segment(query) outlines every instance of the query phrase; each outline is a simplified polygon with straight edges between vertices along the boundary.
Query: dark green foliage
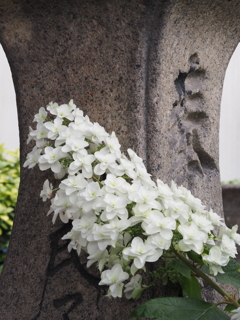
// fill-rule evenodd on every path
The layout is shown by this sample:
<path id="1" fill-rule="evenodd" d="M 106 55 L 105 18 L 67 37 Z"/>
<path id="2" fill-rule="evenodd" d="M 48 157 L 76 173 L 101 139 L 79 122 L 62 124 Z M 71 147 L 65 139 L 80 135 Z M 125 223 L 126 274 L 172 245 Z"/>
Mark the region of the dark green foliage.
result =
<path id="1" fill-rule="evenodd" d="M 182 298 L 156 298 L 147 302 L 143 304 L 138 307 L 131 313 L 130 318 L 152 318 L 162 320 L 220 320 L 229 320 L 231 318 L 224 313 L 216 306 L 198 299 Z"/>
<path id="2" fill-rule="evenodd" d="M 14 211 L 16 204 L 17 199 L 19 182 L 20 178 L 20 171 L 18 150 L 14 151 L 10 151 L 5 149 L 3 145 L 0 145 L 0 273 L 3 266 L 4 259 L 5 259 L 13 223 Z"/>

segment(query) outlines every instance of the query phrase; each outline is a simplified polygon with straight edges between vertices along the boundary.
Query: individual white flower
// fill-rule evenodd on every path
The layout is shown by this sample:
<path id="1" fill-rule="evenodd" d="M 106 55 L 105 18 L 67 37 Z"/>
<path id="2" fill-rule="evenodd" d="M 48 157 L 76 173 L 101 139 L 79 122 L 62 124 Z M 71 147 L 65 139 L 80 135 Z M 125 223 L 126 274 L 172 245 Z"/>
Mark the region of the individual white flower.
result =
<path id="1" fill-rule="evenodd" d="M 61 146 L 65 144 L 66 144 L 66 140 L 72 137 L 82 138 L 83 135 L 81 131 L 75 130 L 69 126 L 66 126 L 64 125 L 60 127 L 58 131 L 58 136 L 55 141 L 55 145 L 56 147 Z"/>
<path id="2" fill-rule="evenodd" d="M 211 221 L 207 219 L 207 217 L 198 212 L 197 213 L 191 214 L 191 218 L 200 230 L 206 233 L 210 233 L 210 231 L 214 229 L 214 228 Z"/>
<path id="3" fill-rule="evenodd" d="M 114 168 L 118 167 L 117 166 L 116 161 L 117 158 L 115 154 L 107 153 L 106 154 L 106 150 L 102 149 L 99 151 L 95 152 L 95 154 L 94 154 L 96 158 L 100 163 L 95 166 L 94 171 L 95 174 L 100 175 L 104 174 L 107 170 L 107 169 L 111 171 L 111 168 L 114 172 Z"/>
<path id="4" fill-rule="evenodd" d="M 68 179 L 63 180 L 59 186 L 60 189 L 65 190 L 67 196 L 75 192 L 85 189 L 88 183 L 85 179 L 83 175 L 80 173 L 76 175 L 70 175 L 66 178 Z"/>
<path id="5" fill-rule="evenodd" d="M 135 165 L 132 162 L 122 155 L 122 157 L 117 161 L 121 163 L 115 168 L 115 174 L 118 176 L 126 175 L 132 178 L 133 180 L 137 175 L 137 174 L 134 169 L 135 169 Z"/>
<path id="6" fill-rule="evenodd" d="M 152 210 L 153 209 L 149 208 L 145 211 L 138 210 L 140 209 L 138 208 L 142 209 L 141 205 L 136 204 L 132 209 L 133 213 L 135 218 L 138 218 L 138 221 L 141 222 L 143 221 L 143 219 L 147 218 L 151 212 Z"/>
<path id="7" fill-rule="evenodd" d="M 27 160 L 24 162 L 23 167 L 33 168 L 38 162 L 40 157 L 41 157 L 41 155 L 42 149 L 38 149 L 36 145 L 31 152 L 27 154 Z"/>
<path id="8" fill-rule="evenodd" d="M 238 246 L 239 244 L 240 246 L 240 234 L 237 233 L 233 235 L 232 238 Z"/>
<path id="9" fill-rule="evenodd" d="M 54 224 L 59 213 L 59 215 L 61 220 L 65 223 L 67 223 L 73 216 L 73 214 L 79 211 L 79 209 L 77 205 L 71 203 L 69 198 L 65 193 L 63 190 L 58 190 L 55 196 L 51 201 L 52 201 L 50 209 L 47 214 L 48 215 L 53 212 L 54 212 L 53 218 L 52 220 Z"/>
<path id="10" fill-rule="evenodd" d="M 90 144 L 84 140 L 84 137 L 70 136 L 72 137 L 67 138 L 65 144 L 62 148 L 62 151 L 65 152 L 69 152 L 74 151 L 72 152 L 77 152 L 84 149 L 85 148 Z"/>
<path id="11" fill-rule="evenodd" d="M 128 228 L 131 224 L 131 220 L 129 219 L 123 220 L 119 220 L 117 217 L 113 219 L 108 223 L 104 225 L 105 228 L 111 230 L 115 230 L 119 232 L 119 233 L 124 230 Z"/>
<path id="12" fill-rule="evenodd" d="M 74 160 L 70 165 L 68 169 L 69 174 L 73 175 L 77 173 L 80 169 L 81 170 L 84 177 L 87 178 L 91 178 L 93 173 L 92 170 L 92 162 L 94 162 L 95 158 L 95 156 L 93 155 L 89 155 L 85 149 L 80 152 L 72 154 Z"/>
<path id="13" fill-rule="evenodd" d="M 222 252 L 219 246 L 214 246 L 209 250 L 209 254 L 207 255 L 203 255 L 203 260 L 209 263 L 213 263 L 218 265 L 221 266 L 226 266 L 229 261 L 229 257 Z"/>
<path id="14" fill-rule="evenodd" d="M 82 207 L 84 201 L 81 198 L 77 193 L 73 193 L 68 196 L 69 200 L 69 201 L 76 210 L 74 210 L 74 215 L 73 213 L 71 218 L 69 214 L 70 219 L 77 219 L 83 216 L 83 215 L 87 214 Z M 92 210 L 87 213 L 92 214 L 93 212 L 93 210 Z"/>
<path id="15" fill-rule="evenodd" d="M 73 99 L 71 99 L 68 104 L 68 105 L 71 109 L 73 113 L 74 109 L 75 111 L 77 107 L 75 103 L 74 105 Z"/>
<path id="16" fill-rule="evenodd" d="M 88 259 L 87 266 L 88 268 L 93 264 L 97 262 L 99 271 L 102 272 L 103 269 L 105 264 L 107 263 L 109 256 L 108 250 L 107 249 L 101 250 L 99 250 L 98 246 L 97 248 L 93 242 L 89 242 L 87 247 L 87 251 L 89 255 L 87 258 Z"/>
<path id="17" fill-rule="evenodd" d="M 94 123 L 91 127 L 91 132 L 92 134 L 91 139 L 94 143 L 99 144 L 103 142 L 109 135 L 102 126 L 101 127 L 98 123 Z"/>
<path id="18" fill-rule="evenodd" d="M 133 180 L 132 184 L 129 185 L 128 190 L 128 197 L 130 200 L 135 198 L 136 197 L 138 192 L 142 185 L 140 181 L 137 181 Z"/>
<path id="19" fill-rule="evenodd" d="M 141 186 L 136 193 L 129 194 L 129 199 L 135 202 L 139 205 L 138 208 L 141 211 L 145 211 L 149 209 L 150 208 L 159 210 L 163 208 L 162 207 L 161 205 L 156 199 L 158 195 L 158 192 L 152 188 L 147 188 L 143 186 Z"/>
<path id="20" fill-rule="evenodd" d="M 174 198 L 184 198 L 184 194 L 182 190 L 178 187 L 174 181 L 172 179 L 171 184 L 171 190 L 173 193 Z"/>
<path id="21" fill-rule="evenodd" d="M 119 236 L 119 231 L 116 229 L 112 229 L 112 230 L 108 228 L 104 225 L 100 225 L 96 223 L 93 225 L 92 232 L 87 236 L 87 240 L 90 242 L 96 242 L 97 245 L 100 250 L 104 250 L 109 246 L 115 247 L 117 241 Z"/>
<path id="22" fill-rule="evenodd" d="M 117 158 L 119 158 L 121 157 L 121 153 L 120 149 L 121 145 L 119 143 L 118 139 L 115 134 L 115 132 L 112 132 L 112 134 L 106 137 L 104 140 L 107 152 L 111 153 L 112 154 L 116 155 Z"/>
<path id="23" fill-rule="evenodd" d="M 51 183 L 50 183 L 48 179 L 46 180 L 45 181 L 43 187 L 43 189 L 40 194 L 40 196 L 44 202 L 48 199 L 50 199 L 52 197 L 52 193 L 53 187 Z"/>
<path id="24" fill-rule="evenodd" d="M 105 181 L 104 180 L 105 190 L 109 193 L 115 193 L 120 195 L 122 194 L 126 194 L 128 191 L 130 185 L 126 182 L 126 180 L 121 177 L 117 177 L 113 174 L 109 174 L 111 173 L 107 174 Z"/>
<path id="25" fill-rule="evenodd" d="M 201 200 L 197 198 L 196 198 L 191 194 L 190 190 L 187 189 L 182 186 L 179 187 L 179 188 L 182 192 L 181 200 L 187 204 L 192 210 L 202 212 L 205 210 L 205 206 L 203 206 Z"/>
<path id="26" fill-rule="evenodd" d="M 73 108 L 72 106 L 65 104 L 60 105 L 59 107 L 55 109 L 56 115 L 60 118 L 66 118 L 71 121 L 75 118 L 74 117 L 71 112 L 72 112 Z"/>
<path id="27" fill-rule="evenodd" d="M 56 109 L 59 107 L 58 103 L 54 102 L 50 102 L 47 106 L 47 109 L 51 114 L 56 115 Z"/>
<path id="28" fill-rule="evenodd" d="M 77 131 L 82 133 L 87 139 L 91 140 L 92 134 L 92 130 L 93 124 L 92 124 L 87 116 L 84 117 L 82 112 L 77 112 L 78 108 L 71 113 L 74 115 L 75 118 L 73 123 L 72 121 L 69 125 L 69 129 L 70 128 L 76 132 Z"/>
<path id="29" fill-rule="evenodd" d="M 34 117 L 34 120 L 32 121 L 39 122 L 44 122 L 46 120 L 47 116 L 47 112 L 45 108 L 43 107 L 42 106 L 39 110 L 39 114 L 38 112 Z"/>
<path id="30" fill-rule="evenodd" d="M 230 238 L 234 240 L 236 244 L 240 245 L 240 234 L 237 233 L 238 227 L 238 225 L 234 225 L 231 229 L 229 228 L 224 224 L 220 227 L 219 236 L 221 237 L 225 234 Z"/>
<path id="31" fill-rule="evenodd" d="M 34 130 L 29 126 L 29 130 L 27 142 L 28 145 L 30 141 L 31 143 L 32 140 L 36 140 L 36 134 L 32 134 Z"/>
<path id="32" fill-rule="evenodd" d="M 72 230 L 66 234 L 61 238 L 64 240 L 71 240 L 68 245 L 68 250 L 70 253 L 72 249 L 76 250 L 78 254 L 79 255 L 80 255 L 82 247 L 85 251 L 87 244 L 87 240 L 81 237 L 81 233 L 77 231 Z"/>
<path id="33" fill-rule="evenodd" d="M 39 160 L 39 169 L 43 171 L 48 169 L 51 168 L 51 169 L 54 173 L 58 173 L 60 172 L 62 167 L 59 161 L 61 159 L 67 156 L 67 154 L 63 152 L 62 153 L 61 147 L 54 148 L 50 147 L 46 147 L 44 150 L 45 154 L 40 157 Z"/>
<path id="34" fill-rule="evenodd" d="M 85 212 L 89 212 L 94 209 L 94 210 L 96 209 L 95 207 L 98 203 L 98 198 L 102 196 L 103 192 L 98 183 L 99 182 L 90 181 L 92 182 L 89 182 L 84 191 L 80 192 L 79 195 L 80 197 L 83 201 L 82 207 L 84 211 Z"/>
<path id="35" fill-rule="evenodd" d="M 143 290 L 141 283 L 142 285 L 142 276 L 138 274 L 137 274 L 131 278 L 130 282 L 128 282 L 125 286 L 125 288 L 124 293 L 126 298 L 129 299 L 134 298 L 132 299 L 137 299 L 139 298 L 141 294 L 144 289 Z"/>
<path id="36" fill-rule="evenodd" d="M 210 221 L 211 221 L 213 225 L 219 226 L 224 224 L 223 219 L 224 218 L 222 218 L 216 213 L 212 211 L 212 210 L 211 208 L 209 212 L 207 212 L 207 216 Z"/>
<path id="37" fill-rule="evenodd" d="M 236 246 L 234 240 L 229 238 L 225 233 L 222 237 L 222 241 L 220 247 L 221 251 L 225 253 L 233 258 L 235 258 L 237 251 Z"/>
<path id="38" fill-rule="evenodd" d="M 140 237 L 135 237 L 132 241 L 131 243 L 131 247 L 128 247 L 123 250 L 123 255 L 124 259 L 128 260 L 130 259 L 134 259 L 134 264 L 137 269 L 142 269 L 144 266 L 146 262 L 154 262 L 158 260 L 162 254 L 162 250 L 161 249 L 157 249 L 151 245 L 149 244 L 144 243 L 142 239 Z"/>
<path id="39" fill-rule="evenodd" d="M 49 129 L 45 128 L 44 124 L 40 123 L 37 124 L 36 135 L 36 140 L 41 140 L 45 138 L 47 138 L 48 134 L 48 130 Z M 36 142 L 37 144 L 37 141 Z"/>
<path id="40" fill-rule="evenodd" d="M 145 167 L 140 165 L 141 164 L 136 164 L 135 167 L 135 173 L 132 177 L 130 171 L 128 175 L 137 182 L 138 181 L 142 184 L 148 186 L 155 186 L 155 183 L 151 180 L 151 176 L 147 171 Z"/>
<path id="41" fill-rule="evenodd" d="M 167 239 L 162 236 L 161 233 L 157 233 L 147 237 L 147 243 L 149 243 L 154 246 L 160 249 L 164 250 L 168 250 L 170 248 L 171 244 L 171 239 Z"/>
<path id="42" fill-rule="evenodd" d="M 31 140 L 35 140 L 36 141 L 36 145 L 37 147 L 41 147 L 45 146 L 45 137 L 46 139 L 48 135 L 48 131 L 47 128 L 45 128 L 43 123 L 42 122 L 38 122 L 36 130 L 30 130 L 27 142 L 28 144 Z"/>
<path id="43" fill-rule="evenodd" d="M 210 274 L 214 275 L 215 276 L 219 273 L 224 273 L 224 272 L 221 266 L 216 264 L 213 264 L 209 263 L 209 266 L 208 264 Z"/>
<path id="44" fill-rule="evenodd" d="M 64 129 L 62 123 L 63 119 L 57 117 L 53 122 L 49 121 L 45 123 L 44 124 L 48 131 L 48 138 L 54 140 L 59 136 L 59 132 Z"/>
<path id="45" fill-rule="evenodd" d="M 158 196 L 159 199 L 162 203 L 165 209 L 168 209 L 174 201 L 173 200 L 173 193 L 168 185 L 164 184 L 161 180 L 157 179 L 157 186 L 159 195 Z"/>
<path id="46" fill-rule="evenodd" d="M 220 227 L 219 232 L 219 237 L 221 237 L 225 234 L 229 236 L 231 239 L 232 232 L 233 231 L 224 224 Z M 235 229 L 234 231 L 237 231 L 237 228 L 239 227 L 235 226 L 234 225 Z"/>
<path id="47" fill-rule="evenodd" d="M 74 122 L 77 118 L 81 118 L 82 119 L 81 123 L 84 122 L 84 115 L 83 111 L 77 108 L 74 108 L 74 111 L 73 109 L 72 113 L 74 117 Z"/>
<path id="48" fill-rule="evenodd" d="M 127 151 L 132 163 L 136 165 L 138 165 L 144 167 L 145 167 L 143 163 L 142 157 L 141 159 L 133 150 L 129 148 L 128 150 L 127 148 Z"/>
<path id="49" fill-rule="evenodd" d="M 60 179 L 64 178 L 67 173 L 67 168 L 61 167 L 61 170 L 59 172 L 55 173 L 54 172 L 54 177 L 56 180 L 60 180 Z"/>
<path id="50" fill-rule="evenodd" d="M 88 235 L 92 232 L 92 228 L 97 219 L 96 215 L 92 214 L 89 215 L 84 215 L 79 219 L 77 219 L 73 220 L 72 225 L 73 226 L 72 230 L 76 231 L 80 231 L 83 238 L 87 238 Z"/>
<path id="51" fill-rule="evenodd" d="M 176 226 L 176 220 L 170 217 L 165 217 L 160 211 L 156 210 L 152 210 L 146 219 L 144 219 L 141 226 L 148 235 L 157 234 L 155 233 L 160 233 L 163 238 L 167 240 L 168 240 L 172 239 L 173 235 L 172 229 L 173 230 L 175 230 Z"/>
<path id="52" fill-rule="evenodd" d="M 231 320 L 240 320 L 240 307 L 239 307 L 237 309 L 230 311 L 233 313 L 235 314 L 231 317 Z"/>
<path id="53" fill-rule="evenodd" d="M 131 202 L 126 198 L 117 196 L 109 193 L 104 196 L 103 200 L 106 204 L 106 208 L 101 215 L 101 219 L 104 221 L 107 221 L 112 219 L 118 216 L 121 219 L 127 219 L 128 217 L 128 212 L 126 208 L 126 205 Z"/>
<path id="54" fill-rule="evenodd" d="M 185 204 L 182 200 L 178 199 L 175 198 L 171 203 L 169 201 L 168 204 L 169 208 L 168 209 L 164 211 L 164 214 L 173 218 L 176 220 L 177 219 L 181 224 L 185 224 L 189 219 L 189 215 L 191 211 L 188 205 Z"/>
<path id="55" fill-rule="evenodd" d="M 115 264 L 111 270 L 109 270 L 103 271 L 101 275 L 101 280 L 98 285 L 108 285 L 109 287 L 109 295 L 113 297 L 122 297 L 122 290 L 124 285 L 123 282 L 129 278 L 129 277 L 128 273 L 123 271 L 121 265 L 119 264 Z"/>
<path id="56" fill-rule="evenodd" d="M 98 183 L 93 181 L 88 183 L 85 189 L 80 195 L 87 201 L 91 201 L 96 199 L 96 197 L 98 197 L 102 195 L 101 189 Z"/>
<path id="57" fill-rule="evenodd" d="M 199 254 L 201 254 L 203 250 L 203 244 L 207 241 L 208 235 L 204 232 L 200 230 L 194 222 L 190 222 L 192 223 L 187 223 L 183 225 L 179 225 L 178 227 L 178 231 L 182 234 L 183 238 L 184 239 L 180 240 L 178 244 L 180 249 L 181 250 L 185 252 L 193 250 L 194 251 Z"/>
<path id="58" fill-rule="evenodd" d="M 224 273 L 222 269 L 222 266 L 226 266 L 229 261 L 229 256 L 226 255 L 222 253 L 221 249 L 217 246 L 213 246 L 210 250 L 208 255 L 203 255 L 203 261 L 207 263 L 209 265 L 210 273 L 214 274 L 215 277 L 219 271 L 219 273 Z"/>

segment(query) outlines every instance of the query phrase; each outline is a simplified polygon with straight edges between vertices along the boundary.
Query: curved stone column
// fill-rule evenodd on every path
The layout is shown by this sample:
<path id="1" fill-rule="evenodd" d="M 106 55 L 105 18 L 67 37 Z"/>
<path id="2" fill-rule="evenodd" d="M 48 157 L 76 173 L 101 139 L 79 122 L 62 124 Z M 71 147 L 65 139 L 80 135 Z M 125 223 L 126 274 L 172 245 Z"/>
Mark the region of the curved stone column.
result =
<path id="1" fill-rule="evenodd" d="M 183 184 L 220 214 L 222 210 L 218 163 L 218 134 L 219 112 L 223 78 L 228 61 L 239 40 L 240 28 L 238 21 L 240 6 L 238 0 L 226 1 L 191 0 L 178 1 L 110 0 L 46 1 L 13 0 L 0 2 L 0 39 L 10 64 L 17 96 L 21 149 L 21 164 L 25 161 L 26 154 L 31 149 L 26 144 L 28 129 L 37 110 L 51 101 L 63 103 L 73 98 L 78 107 L 90 116 L 91 120 L 99 122 L 110 132 L 115 131 L 125 151 L 130 146 L 144 159 L 150 173 L 168 183 L 173 179 L 179 184 Z M 42 185 L 48 174 L 35 170 L 22 169 L 18 202 L 11 241 L 0 284 L 0 318 L 9 320 L 18 319 L 107 319 L 126 319 L 136 303 L 123 300 L 109 300 L 97 285 L 98 281 L 94 274 L 86 272 L 83 266 L 84 256 L 79 260 L 74 253 L 68 254 L 65 246 L 60 239 L 67 227 L 60 224 L 51 225 L 51 217 L 45 217 L 49 207 L 38 198 Z M 160 287 L 158 294 L 163 296 L 165 289 Z M 143 299 L 153 296 L 150 291 Z"/>

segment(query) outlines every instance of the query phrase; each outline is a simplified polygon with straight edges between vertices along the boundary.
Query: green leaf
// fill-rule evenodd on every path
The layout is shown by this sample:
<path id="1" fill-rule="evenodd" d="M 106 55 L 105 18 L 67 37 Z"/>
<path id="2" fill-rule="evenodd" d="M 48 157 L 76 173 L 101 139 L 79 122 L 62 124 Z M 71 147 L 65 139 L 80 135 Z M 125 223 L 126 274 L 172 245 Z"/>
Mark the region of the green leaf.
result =
<path id="1" fill-rule="evenodd" d="M 134 290 L 132 294 L 132 298 L 137 300 L 141 295 L 144 289 L 145 288 L 138 288 Z"/>
<path id="2" fill-rule="evenodd" d="M 167 266 L 167 268 L 171 268 L 175 270 L 181 274 L 185 277 L 189 279 L 191 278 L 190 274 L 191 270 L 181 261 L 178 259 L 174 259 L 174 261 L 169 262 Z"/>
<path id="3" fill-rule="evenodd" d="M 157 298 L 149 301 L 145 303 L 138 307 L 131 313 L 130 318 L 156 318 L 160 320 L 224 320 L 231 320 L 228 316 L 215 306 L 211 304 L 197 299 L 181 298 L 176 297 L 174 298 Z"/>
<path id="4" fill-rule="evenodd" d="M 190 279 L 184 278 L 181 279 L 180 282 L 181 285 L 183 290 L 189 298 L 197 299 L 201 300 L 202 299 L 201 292 L 201 288 L 199 283 L 197 279 L 193 276 Z"/>
<path id="5" fill-rule="evenodd" d="M 198 264 L 203 264 L 203 261 L 202 256 L 193 251 L 191 251 L 187 253 L 188 257 L 194 262 Z"/>
<path id="6" fill-rule="evenodd" d="M 224 310 L 225 311 L 230 313 L 231 312 L 236 309 L 236 306 L 231 305 L 227 305 Z"/>
<path id="7" fill-rule="evenodd" d="M 240 288 L 240 272 L 237 270 L 240 270 L 240 265 L 236 260 L 232 259 L 231 258 L 227 266 L 222 268 L 224 272 L 225 273 L 221 274 L 220 273 L 216 276 L 215 277 L 218 282 L 222 284 L 226 284 L 229 283 L 239 288 Z"/>

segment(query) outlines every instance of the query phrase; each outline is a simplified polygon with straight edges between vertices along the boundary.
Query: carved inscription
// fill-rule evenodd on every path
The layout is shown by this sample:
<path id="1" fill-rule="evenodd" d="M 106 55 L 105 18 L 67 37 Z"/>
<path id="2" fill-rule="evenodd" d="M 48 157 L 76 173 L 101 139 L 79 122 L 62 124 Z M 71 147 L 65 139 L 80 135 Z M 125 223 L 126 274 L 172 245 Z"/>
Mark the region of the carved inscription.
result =
<path id="1" fill-rule="evenodd" d="M 79 293 L 74 293 L 76 294 L 71 294 L 58 299 L 53 300 L 53 304 L 56 309 L 57 307 L 57 309 L 68 303 L 69 301 L 73 301 L 73 302 L 69 308 L 66 312 L 64 312 L 62 316 L 63 320 L 69 320 L 68 314 L 76 308 L 83 300 L 82 295 Z"/>
<path id="2" fill-rule="evenodd" d="M 188 72 L 179 72 L 178 77 L 174 80 L 175 87 L 178 93 L 179 99 L 173 103 L 173 113 L 176 120 L 177 118 L 177 124 L 180 134 L 184 137 L 185 143 L 181 145 L 181 149 L 177 152 L 184 152 L 187 160 L 187 170 L 191 173 L 202 176 L 208 172 L 211 171 L 217 170 L 217 166 L 212 156 L 205 150 L 200 137 L 200 131 L 206 139 L 210 130 L 210 122 L 209 117 L 204 108 L 204 96 L 203 91 L 205 83 L 204 82 L 206 70 L 200 66 L 200 61 L 197 52 L 190 57 L 189 62 L 190 67 Z"/>
<path id="3" fill-rule="evenodd" d="M 62 251 L 67 251 L 67 247 L 68 243 L 62 241 L 61 239 L 66 233 L 70 231 L 72 226 L 70 222 L 56 231 L 49 235 L 51 251 L 50 257 L 45 277 L 45 282 L 42 294 L 42 298 L 39 306 L 39 310 L 38 314 L 33 317 L 32 320 L 40 319 L 41 313 L 47 287 L 49 283 L 49 279 L 53 277 L 57 273 L 64 268 L 72 264 L 77 270 L 80 276 L 79 281 L 83 278 L 87 281 L 89 285 L 93 286 L 97 292 L 96 305 L 98 309 L 98 304 L 100 297 L 101 290 L 106 290 L 106 288 L 98 286 L 100 279 L 88 273 L 85 268 L 75 250 L 73 250 L 67 254 L 68 257 L 63 259 L 59 258 L 57 264 L 56 261 Z M 70 320 L 69 315 L 72 311 L 78 307 L 83 301 L 83 297 L 81 292 L 75 292 L 70 294 L 62 296 L 58 298 L 53 300 L 53 304 L 54 308 L 58 309 L 64 306 L 65 310 L 62 315 L 62 320 Z"/>

